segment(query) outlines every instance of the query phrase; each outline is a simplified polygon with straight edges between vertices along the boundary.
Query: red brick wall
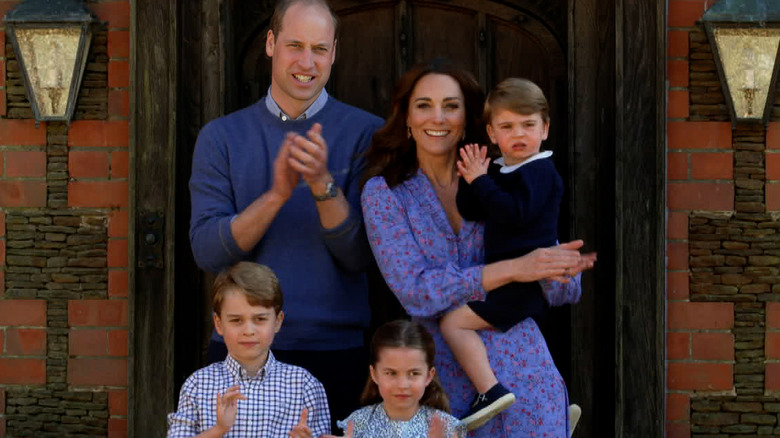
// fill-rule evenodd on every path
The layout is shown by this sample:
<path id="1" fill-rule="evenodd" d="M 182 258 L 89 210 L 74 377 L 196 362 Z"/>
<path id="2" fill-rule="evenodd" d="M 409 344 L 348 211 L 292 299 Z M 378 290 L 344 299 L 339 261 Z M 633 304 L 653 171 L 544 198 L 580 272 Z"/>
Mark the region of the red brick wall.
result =
<path id="1" fill-rule="evenodd" d="M 772 212 L 780 211 L 780 122 L 771 122 L 763 145 L 761 129 L 734 130 L 725 115 L 724 99 L 714 100 L 701 87 L 701 56 L 689 54 L 702 46 L 702 28 L 698 21 L 704 13 L 705 0 L 669 0 L 667 46 L 668 109 L 667 154 L 667 381 L 667 437 L 687 438 L 701 434 L 765 434 L 777 429 L 776 408 L 780 387 L 780 305 L 772 295 L 780 292 L 780 258 L 754 260 L 748 251 L 766 250 L 769 246 L 750 242 L 750 232 L 765 238 L 780 231 L 780 222 L 773 218 Z M 722 262 L 721 241 L 729 241 L 724 245 L 744 251 L 746 255 Z M 765 166 L 765 175 L 755 174 L 746 175 L 744 168 Z M 739 223 L 740 215 L 754 219 L 759 225 Z M 764 199 L 754 199 L 763 184 Z M 747 284 L 763 274 L 761 284 Z M 746 195 L 745 186 L 755 190 Z M 760 267 L 751 266 L 752 262 L 761 263 Z"/>
<path id="2" fill-rule="evenodd" d="M 7 118 L 6 50 L 0 50 L 0 436 L 5 436 L 22 419 L 13 394 L 28 394 L 32 391 L 57 390 L 64 394 L 61 407 L 73 402 L 91 403 L 108 411 L 95 417 L 96 425 L 85 423 L 91 434 L 116 438 L 127 436 L 129 332 L 128 234 L 130 194 L 129 179 L 130 1 L 92 0 L 86 4 L 100 20 L 106 22 L 107 54 L 102 54 L 107 70 L 105 93 L 108 114 L 99 120 L 75 120 L 69 125 L 42 122 L 37 129 L 33 120 Z M 67 239 L 57 234 L 56 219 L 66 217 L 79 232 L 87 227 L 99 235 L 98 249 L 85 250 L 78 257 L 91 257 L 90 268 L 73 268 L 97 273 L 74 289 L 63 272 L 57 280 L 51 279 L 46 266 L 53 266 L 52 258 L 43 253 L 41 260 L 48 264 L 36 271 L 18 260 L 24 256 L 12 256 L 27 247 L 24 242 L 46 243 Z M 44 287 L 27 286 L 19 279 L 26 270 L 46 278 Z M 19 2 L 0 0 L 0 18 Z M 0 49 L 10 44 L 0 26 Z M 21 235 L 26 228 L 37 230 L 27 239 Z M 36 218 L 23 225 L 19 219 L 31 214 Z M 66 266 L 83 266 L 71 259 L 67 259 Z M 57 366 L 66 372 L 57 378 Z M 63 294 L 52 293 L 61 289 L 70 292 Z"/>

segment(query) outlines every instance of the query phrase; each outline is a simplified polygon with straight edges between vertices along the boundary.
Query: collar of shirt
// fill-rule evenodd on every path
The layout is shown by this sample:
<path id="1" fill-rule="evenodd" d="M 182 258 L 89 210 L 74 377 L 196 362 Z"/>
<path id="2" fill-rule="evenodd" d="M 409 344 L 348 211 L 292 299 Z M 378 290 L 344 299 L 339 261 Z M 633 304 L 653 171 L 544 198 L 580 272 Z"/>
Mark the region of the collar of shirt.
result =
<path id="1" fill-rule="evenodd" d="M 224 366 L 230 375 L 237 380 L 256 380 L 261 381 L 272 372 L 277 362 L 277 361 L 271 351 L 269 349 L 267 361 L 255 376 L 247 376 L 246 371 L 239 362 L 234 359 L 229 353 L 224 362 Z"/>
<path id="2" fill-rule="evenodd" d="M 504 174 L 510 173 L 522 166 L 527 164 L 533 161 L 550 157 L 553 155 L 553 151 L 544 151 L 534 155 L 522 162 L 511 166 L 507 166 L 504 161 L 503 156 L 495 160 L 494 163 L 501 166 L 500 172 Z"/>
<path id="3" fill-rule="evenodd" d="M 304 120 L 313 117 L 318 112 L 324 108 L 329 96 L 326 90 L 323 88 L 319 96 L 299 117 L 293 120 Z M 274 115 L 285 121 L 291 120 L 292 118 L 285 114 L 272 97 L 270 86 L 265 99 L 266 108 Z"/>

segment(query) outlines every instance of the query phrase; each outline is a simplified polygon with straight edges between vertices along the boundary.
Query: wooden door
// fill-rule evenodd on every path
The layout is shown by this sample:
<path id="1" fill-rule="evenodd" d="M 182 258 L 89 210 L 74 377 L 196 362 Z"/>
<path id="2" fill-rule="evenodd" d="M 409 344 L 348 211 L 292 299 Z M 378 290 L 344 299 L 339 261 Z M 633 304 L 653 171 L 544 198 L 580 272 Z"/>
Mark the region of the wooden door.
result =
<path id="1" fill-rule="evenodd" d="M 527 77 L 542 85 L 553 107 L 550 145 L 567 186 L 561 213 L 561 238 L 582 237 L 599 253 L 599 269 L 588 275 L 582 303 L 553 314 L 544 333 L 575 401 L 583 405 L 584 415 L 576 436 L 661 436 L 663 429 L 663 185 L 663 127 L 664 1 L 628 0 L 386 0 L 331 0 L 342 23 L 336 62 L 327 90 L 335 97 L 384 117 L 395 80 L 412 64 L 436 56 L 447 56 L 473 72 L 485 91 L 507 76 Z M 187 184 L 196 134 L 207 121 L 255 102 L 270 85 L 270 62 L 264 54 L 264 40 L 274 0 L 165 0 L 167 15 L 157 14 L 158 0 L 137 0 L 135 79 L 145 86 L 135 89 L 135 149 L 145 175 L 151 168 L 172 177 L 176 183 L 165 188 L 168 197 L 153 204 L 167 215 L 166 248 L 170 248 L 164 272 L 138 267 L 135 273 L 134 361 L 141 366 L 134 367 L 131 418 L 137 436 L 162 436 L 165 422 L 160 413 L 170 411 L 182 380 L 202 364 L 202 347 L 208 338 L 208 281 L 193 263 L 188 241 L 189 195 Z M 381 320 L 397 314 L 388 296 L 382 294 L 373 305 Z M 135 194 L 139 206 L 147 190 L 159 190 L 159 180 L 137 178 Z M 162 333 L 174 343 L 159 341 Z"/>

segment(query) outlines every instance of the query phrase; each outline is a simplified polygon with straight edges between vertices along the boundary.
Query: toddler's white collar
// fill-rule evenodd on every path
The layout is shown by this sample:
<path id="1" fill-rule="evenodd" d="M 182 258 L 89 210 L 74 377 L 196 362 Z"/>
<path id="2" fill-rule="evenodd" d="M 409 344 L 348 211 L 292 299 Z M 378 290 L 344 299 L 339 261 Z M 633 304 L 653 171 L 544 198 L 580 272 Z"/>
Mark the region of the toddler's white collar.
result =
<path id="1" fill-rule="evenodd" d="M 511 166 L 506 166 L 503 157 L 496 159 L 493 163 L 501 166 L 500 172 L 504 174 L 510 173 L 522 166 L 536 160 L 547 158 L 553 155 L 553 151 L 544 151 L 536 154 L 522 162 Z"/>

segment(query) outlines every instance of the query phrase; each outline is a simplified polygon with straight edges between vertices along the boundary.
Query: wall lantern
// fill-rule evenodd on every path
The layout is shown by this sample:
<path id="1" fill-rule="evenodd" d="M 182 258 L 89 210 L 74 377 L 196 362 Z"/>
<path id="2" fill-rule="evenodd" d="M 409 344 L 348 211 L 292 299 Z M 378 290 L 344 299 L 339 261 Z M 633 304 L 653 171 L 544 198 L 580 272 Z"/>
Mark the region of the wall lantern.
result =
<path id="1" fill-rule="evenodd" d="M 91 25 L 95 20 L 80 0 L 26 0 L 7 13 L 4 20 L 26 84 L 27 95 L 32 107 L 36 121 L 70 121 L 74 111 L 86 62 L 92 35 Z"/>
<path id="2" fill-rule="evenodd" d="M 778 73 L 778 49 L 780 45 L 780 0 L 721 0 L 709 9 L 702 17 L 713 52 L 723 90 L 727 100 L 733 124 L 740 122 L 767 123 L 772 109 Z"/>

